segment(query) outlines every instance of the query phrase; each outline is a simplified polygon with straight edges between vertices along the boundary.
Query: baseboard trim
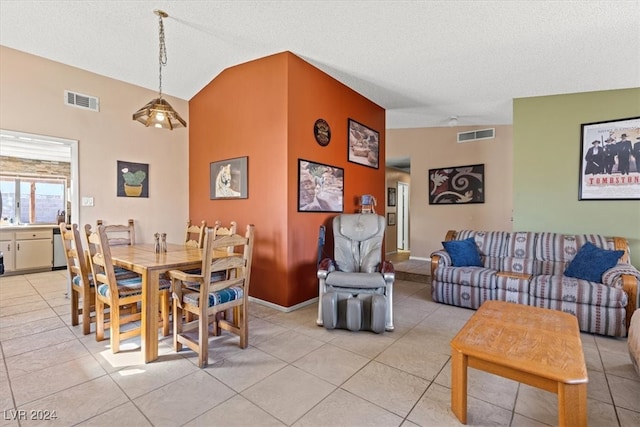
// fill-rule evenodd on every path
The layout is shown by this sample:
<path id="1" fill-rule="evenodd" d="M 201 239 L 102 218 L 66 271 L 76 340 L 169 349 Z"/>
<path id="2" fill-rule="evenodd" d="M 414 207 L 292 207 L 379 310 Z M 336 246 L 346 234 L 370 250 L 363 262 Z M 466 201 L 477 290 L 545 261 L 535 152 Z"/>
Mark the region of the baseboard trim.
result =
<path id="1" fill-rule="evenodd" d="M 286 307 L 253 297 L 249 296 L 249 301 L 283 312 L 288 313 L 304 307 L 310 305 L 314 304 L 318 302 L 318 297 L 316 297 L 290 307 Z"/>
<path id="2" fill-rule="evenodd" d="M 431 260 L 431 258 L 429 257 L 418 257 L 410 256 L 409 259 L 412 260 L 425 261 L 430 262 Z"/>

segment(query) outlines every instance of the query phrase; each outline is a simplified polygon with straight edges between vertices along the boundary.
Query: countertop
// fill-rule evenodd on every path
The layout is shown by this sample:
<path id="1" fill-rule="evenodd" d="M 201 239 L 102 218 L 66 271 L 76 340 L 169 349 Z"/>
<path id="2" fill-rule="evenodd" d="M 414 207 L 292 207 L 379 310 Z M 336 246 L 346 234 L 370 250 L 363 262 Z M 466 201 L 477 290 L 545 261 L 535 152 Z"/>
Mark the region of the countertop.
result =
<path id="1" fill-rule="evenodd" d="M 55 224 L 30 224 L 26 225 L 4 224 L 0 224 L 0 231 L 25 231 L 39 229 L 51 229 L 59 227 Z"/>

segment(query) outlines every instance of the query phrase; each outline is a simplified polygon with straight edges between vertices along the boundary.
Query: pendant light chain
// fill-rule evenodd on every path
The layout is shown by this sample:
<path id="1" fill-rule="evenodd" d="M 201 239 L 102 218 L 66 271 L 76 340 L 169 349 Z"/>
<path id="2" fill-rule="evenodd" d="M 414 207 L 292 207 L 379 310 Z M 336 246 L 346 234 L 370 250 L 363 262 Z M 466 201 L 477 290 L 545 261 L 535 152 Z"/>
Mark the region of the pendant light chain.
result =
<path id="1" fill-rule="evenodd" d="M 159 93 L 158 98 L 153 99 L 133 114 L 132 119 L 137 121 L 148 127 L 162 128 L 172 130 L 179 127 L 187 127 L 187 123 L 162 96 L 162 69 L 167 63 L 167 57 L 163 19 L 169 16 L 167 13 L 161 10 L 154 10 L 154 12 L 159 18 Z"/>
<path id="2" fill-rule="evenodd" d="M 159 18 L 159 97 L 162 98 L 162 67 L 167 64 L 167 56 L 166 51 L 165 36 L 163 22 L 163 17 L 160 13 Z"/>

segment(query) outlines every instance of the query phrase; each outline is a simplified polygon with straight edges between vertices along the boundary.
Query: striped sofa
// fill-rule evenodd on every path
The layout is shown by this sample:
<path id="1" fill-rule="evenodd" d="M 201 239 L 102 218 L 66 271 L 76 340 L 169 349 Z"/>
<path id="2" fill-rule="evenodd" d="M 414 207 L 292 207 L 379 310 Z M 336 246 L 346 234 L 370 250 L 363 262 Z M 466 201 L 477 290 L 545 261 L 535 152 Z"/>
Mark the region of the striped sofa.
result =
<path id="1" fill-rule="evenodd" d="M 448 253 L 442 249 L 431 254 L 432 297 L 434 301 L 467 308 L 476 309 L 486 300 L 499 300 L 564 311 L 577 316 L 581 331 L 611 336 L 625 336 L 633 313 L 638 305 L 637 295 L 640 272 L 630 264 L 628 242 L 625 238 L 596 235 L 569 235 L 546 232 L 521 232 L 454 230 L 447 232 L 445 240 L 464 240 L 472 237 L 478 249 L 483 266 L 473 267 L 454 267 Z M 617 265 L 603 273 L 601 284 L 565 276 L 563 273 L 580 248 L 588 241 L 597 247 L 610 250 L 621 249 L 625 251 Z"/>

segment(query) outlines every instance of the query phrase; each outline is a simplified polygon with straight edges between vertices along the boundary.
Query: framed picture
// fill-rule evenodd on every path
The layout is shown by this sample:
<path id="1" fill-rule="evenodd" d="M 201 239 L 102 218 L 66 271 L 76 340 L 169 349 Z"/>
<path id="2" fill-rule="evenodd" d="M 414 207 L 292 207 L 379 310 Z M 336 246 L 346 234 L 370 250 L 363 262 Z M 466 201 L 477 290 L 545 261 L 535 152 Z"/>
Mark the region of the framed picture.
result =
<path id="1" fill-rule="evenodd" d="M 248 157 L 239 157 L 210 163 L 210 200 L 229 199 L 248 199 Z"/>
<path id="2" fill-rule="evenodd" d="M 303 212 L 343 212 L 344 194 L 344 169 L 332 166 L 301 159 L 298 159 L 298 211 Z"/>
<path id="3" fill-rule="evenodd" d="M 462 166 L 434 169 L 429 169 L 429 204 L 437 205 L 448 204 L 459 204 L 484 203 L 484 164 L 479 164 L 475 165 Z"/>
<path id="4" fill-rule="evenodd" d="M 388 213 L 387 214 L 387 225 L 390 226 L 395 226 L 396 224 L 396 213 L 390 212 Z"/>
<path id="5" fill-rule="evenodd" d="M 348 119 L 348 161 L 377 169 L 379 166 L 378 157 L 379 159 L 379 133 L 352 119 Z"/>
<path id="6" fill-rule="evenodd" d="M 395 207 L 396 205 L 396 188 L 388 188 L 387 191 L 387 206 L 391 207 Z"/>
<path id="7" fill-rule="evenodd" d="M 579 193 L 578 200 L 640 200 L 640 117 L 581 124 L 579 187 Z"/>
<path id="8" fill-rule="evenodd" d="M 149 164 L 136 163 L 117 160 L 117 197 L 133 197 L 148 198 L 149 184 L 148 174 L 149 174 Z"/>

